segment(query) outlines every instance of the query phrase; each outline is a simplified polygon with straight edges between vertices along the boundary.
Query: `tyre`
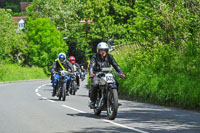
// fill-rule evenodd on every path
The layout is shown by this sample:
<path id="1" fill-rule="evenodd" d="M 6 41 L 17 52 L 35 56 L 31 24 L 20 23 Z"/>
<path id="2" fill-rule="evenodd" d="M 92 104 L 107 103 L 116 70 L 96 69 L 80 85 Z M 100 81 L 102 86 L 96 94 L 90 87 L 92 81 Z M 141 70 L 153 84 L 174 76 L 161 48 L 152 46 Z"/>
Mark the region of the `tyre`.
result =
<path id="1" fill-rule="evenodd" d="M 99 106 L 100 99 L 100 95 L 98 94 L 97 93 L 97 97 L 96 104 L 94 104 L 98 106 L 94 108 L 94 114 L 96 115 L 100 115 L 101 113 L 101 108 Z"/>
<path id="2" fill-rule="evenodd" d="M 75 95 L 76 91 L 75 85 L 75 81 L 72 81 L 72 89 L 71 87 L 72 91 L 72 95 Z"/>
<path id="3" fill-rule="evenodd" d="M 116 118 L 118 110 L 118 94 L 116 89 L 111 89 L 108 91 L 107 100 L 107 115 L 109 120 L 114 120 Z"/>
<path id="4" fill-rule="evenodd" d="M 62 88 L 58 88 L 61 89 L 57 91 L 59 91 L 58 94 L 59 92 L 59 97 L 58 95 L 60 101 L 62 97 Z"/>
<path id="5" fill-rule="evenodd" d="M 61 95 L 62 93 L 62 101 L 65 101 L 66 95 L 66 83 L 64 83 L 62 84 L 62 88 L 61 91 L 62 89 Z"/>

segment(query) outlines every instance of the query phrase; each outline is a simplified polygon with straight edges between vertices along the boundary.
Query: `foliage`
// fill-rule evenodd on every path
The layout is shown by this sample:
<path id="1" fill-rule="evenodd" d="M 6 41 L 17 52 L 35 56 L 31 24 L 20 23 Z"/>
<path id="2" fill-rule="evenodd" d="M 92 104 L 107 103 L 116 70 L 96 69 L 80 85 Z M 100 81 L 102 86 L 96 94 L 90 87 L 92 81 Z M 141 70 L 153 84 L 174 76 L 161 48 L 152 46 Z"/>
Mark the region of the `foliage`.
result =
<path id="1" fill-rule="evenodd" d="M 24 13 L 20 12 L 14 12 L 10 15 L 15 16 L 25 16 Z"/>
<path id="2" fill-rule="evenodd" d="M 157 1 L 138 0 L 135 4 L 134 9 L 135 16 L 129 23 L 134 28 L 130 31 L 133 35 L 132 41 L 139 45 L 137 50 L 129 48 L 123 47 L 113 53 L 117 59 L 122 68 L 125 72 L 128 78 L 124 81 L 119 79 L 121 88 L 122 94 L 128 94 L 133 98 L 139 100 L 163 105 L 176 106 L 184 108 L 199 109 L 200 107 L 200 86 L 199 82 L 200 78 L 200 51 L 199 47 L 200 23 L 199 5 L 197 1 L 194 0 L 186 1 L 179 0 L 171 2 L 165 0 Z"/>
<path id="3" fill-rule="evenodd" d="M 21 31 L 19 31 L 15 25 L 11 15 L 9 12 L 4 9 L 0 9 L 0 38 L 1 36 L 0 43 L 0 59 L 6 60 L 14 62 L 17 62 L 21 54 L 22 56 L 25 51 L 26 49 L 26 38 L 25 34 Z"/>
<path id="4" fill-rule="evenodd" d="M 44 67 L 46 66 L 50 67 L 53 63 L 55 59 L 56 59 L 59 52 L 67 52 L 68 48 L 63 41 L 63 37 L 61 36 L 60 31 L 57 30 L 54 24 L 55 23 L 50 22 L 48 18 L 38 18 L 34 20 L 30 19 L 27 22 L 27 27 L 26 27 L 28 39 L 29 41 L 28 46 L 28 50 L 26 54 L 27 58 L 26 61 L 33 65 L 35 65 L 40 67 Z"/>
<path id="5" fill-rule="evenodd" d="M 198 66 L 195 62 L 194 57 L 190 58 L 191 59 L 187 64 L 187 68 L 185 68 L 185 61 L 187 57 L 183 57 L 181 52 L 171 49 L 171 45 L 164 45 L 156 44 L 153 49 L 146 50 L 141 47 L 137 48 L 133 45 L 132 47 L 128 46 L 125 46 L 117 50 L 112 53 L 126 75 L 128 77 L 125 79 L 118 79 L 120 86 L 120 93 L 123 95 L 128 95 L 134 99 L 141 101 L 149 102 L 161 105 L 175 106 L 178 107 L 194 109 L 199 109 L 200 105 L 200 88 L 200 83 L 199 85 L 200 77 L 200 70 Z M 199 55 L 197 58 L 199 62 Z M 190 69 L 188 70 L 184 69 Z"/>
<path id="6" fill-rule="evenodd" d="M 44 72 L 42 68 L 34 67 L 22 67 L 16 64 L 0 64 L 0 82 L 9 81 L 27 80 L 32 79 L 43 79 L 48 78 L 46 74 Z"/>
<path id="7" fill-rule="evenodd" d="M 32 2 L 32 0 L 2 0 L 2 4 L 3 4 L 5 9 L 11 9 L 13 12 L 18 13 L 21 11 L 20 6 L 20 2 Z"/>
<path id="8" fill-rule="evenodd" d="M 97 43 L 101 42 L 102 41 L 107 41 L 111 38 L 115 39 L 115 44 L 128 43 L 131 36 L 129 33 L 129 27 L 127 22 L 133 17 L 133 8 L 134 2 L 130 0 L 123 0 L 119 2 L 120 1 L 114 0 L 103 0 L 99 1 L 93 0 L 86 0 L 82 1 L 83 4 L 82 17 L 86 18 L 86 21 L 91 18 L 93 21 L 93 23 L 89 25 L 87 29 L 86 30 L 90 44 L 93 48 L 93 52 L 95 52 Z"/>
<path id="9" fill-rule="evenodd" d="M 69 56 L 74 55 L 79 63 L 82 63 L 88 59 L 88 56 L 90 51 L 90 47 L 88 47 L 88 42 L 85 37 L 85 32 L 81 32 L 84 27 L 80 24 L 80 18 L 78 15 L 81 9 L 82 11 L 80 1 L 68 0 L 44 0 L 46 1 L 40 0 L 35 0 L 27 9 L 27 13 L 29 17 L 33 19 L 37 19 L 39 17 L 47 17 L 52 21 L 50 22 L 55 22 L 55 25 L 59 31 L 60 31 L 69 47 Z"/>

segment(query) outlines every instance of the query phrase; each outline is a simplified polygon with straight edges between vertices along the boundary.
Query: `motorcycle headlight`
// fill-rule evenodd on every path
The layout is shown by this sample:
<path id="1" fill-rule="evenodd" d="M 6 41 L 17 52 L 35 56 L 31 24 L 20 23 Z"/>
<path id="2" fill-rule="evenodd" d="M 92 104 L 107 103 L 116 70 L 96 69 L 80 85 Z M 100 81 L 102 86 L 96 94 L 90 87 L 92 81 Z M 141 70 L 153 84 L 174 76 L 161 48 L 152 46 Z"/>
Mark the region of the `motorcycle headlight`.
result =
<path id="1" fill-rule="evenodd" d="M 100 80 L 100 85 L 105 85 L 106 84 L 105 80 L 105 77 L 102 77 Z"/>
<path id="2" fill-rule="evenodd" d="M 66 71 L 62 71 L 61 74 L 61 76 L 66 76 L 67 74 L 67 72 Z"/>

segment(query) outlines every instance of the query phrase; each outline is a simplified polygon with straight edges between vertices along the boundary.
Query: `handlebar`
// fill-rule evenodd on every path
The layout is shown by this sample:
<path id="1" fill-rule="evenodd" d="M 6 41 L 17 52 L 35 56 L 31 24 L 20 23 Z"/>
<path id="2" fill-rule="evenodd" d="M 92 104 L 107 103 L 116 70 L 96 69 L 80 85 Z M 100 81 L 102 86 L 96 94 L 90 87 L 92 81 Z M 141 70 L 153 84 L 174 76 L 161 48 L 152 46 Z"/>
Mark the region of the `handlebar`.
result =
<path id="1" fill-rule="evenodd" d="M 102 76 L 106 75 L 104 74 L 109 72 L 106 72 L 101 72 L 103 71 L 99 72 L 96 74 L 97 77 Z M 116 75 L 120 77 L 121 78 L 125 78 L 123 77 L 117 72 L 110 72 L 111 73 Z"/>
<path id="2" fill-rule="evenodd" d="M 74 76 L 75 76 L 75 73 L 74 73 L 67 71 L 66 70 L 67 74 L 67 75 Z M 61 72 L 64 70 L 57 72 L 53 73 L 56 74 L 62 75 L 61 74 Z"/>

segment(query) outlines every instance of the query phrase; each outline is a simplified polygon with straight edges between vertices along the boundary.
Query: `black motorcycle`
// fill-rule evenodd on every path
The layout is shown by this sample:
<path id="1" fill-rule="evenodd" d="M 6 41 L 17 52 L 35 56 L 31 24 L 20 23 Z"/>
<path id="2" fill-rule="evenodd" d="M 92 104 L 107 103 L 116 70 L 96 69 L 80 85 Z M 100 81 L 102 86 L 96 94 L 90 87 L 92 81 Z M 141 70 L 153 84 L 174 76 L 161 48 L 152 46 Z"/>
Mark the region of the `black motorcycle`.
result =
<path id="1" fill-rule="evenodd" d="M 80 74 L 78 72 L 74 72 L 74 74 L 71 78 L 71 84 L 69 89 L 69 93 L 72 95 L 76 95 L 75 94 L 78 89 L 77 80 L 77 76 Z M 79 82 L 80 84 L 80 81 Z"/>
<path id="2" fill-rule="evenodd" d="M 83 82 L 85 79 L 86 72 L 85 74 L 85 72 L 81 72 L 81 75 L 80 73 L 81 76 L 80 75 L 81 79 Z"/>
<path id="3" fill-rule="evenodd" d="M 68 80 L 67 82 L 66 76 L 72 76 L 73 74 L 67 71 L 61 70 L 63 71 L 58 72 L 58 73 L 61 78 L 58 79 L 58 82 L 56 88 L 57 88 L 56 91 L 57 96 L 59 99 L 60 101 L 62 98 L 62 101 L 65 101 L 66 97 L 67 85 Z"/>
<path id="4" fill-rule="evenodd" d="M 101 111 L 107 111 L 107 115 L 108 119 L 113 120 L 116 118 L 118 110 L 118 90 L 116 82 L 114 77 L 113 74 L 115 74 L 121 77 L 118 73 L 115 72 L 114 73 L 112 68 L 103 68 L 100 72 L 96 74 L 100 79 L 98 83 L 98 87 L 97 98 L 94 109 L 94 114 L 96 115 L 100 115 Z"/>

